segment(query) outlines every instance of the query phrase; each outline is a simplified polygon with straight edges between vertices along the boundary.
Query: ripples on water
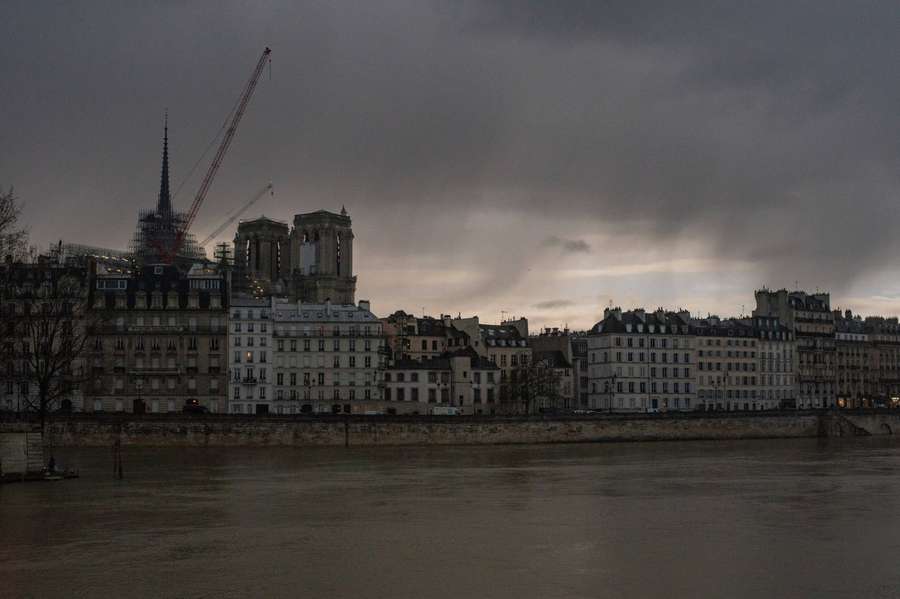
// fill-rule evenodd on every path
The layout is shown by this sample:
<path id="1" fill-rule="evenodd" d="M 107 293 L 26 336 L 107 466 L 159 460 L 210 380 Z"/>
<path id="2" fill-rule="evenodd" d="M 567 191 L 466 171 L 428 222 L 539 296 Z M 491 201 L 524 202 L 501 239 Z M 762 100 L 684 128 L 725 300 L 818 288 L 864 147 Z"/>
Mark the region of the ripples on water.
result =
<path id="1" fill-rule="evenodd" d="M 262 449 L 125 449 L 123 482 L 112 479 L 112 458 L 109 450 L 68 450 L 57 455 L 59 464 L 81 468 L 82 479 L 58 482 L 0 486 L 0 596 L 71 597 L 456 597 L 900 597 L 900 481 L 900 442 L 870 439 L 850 442 L 815 440 L 440 448 Z"/>

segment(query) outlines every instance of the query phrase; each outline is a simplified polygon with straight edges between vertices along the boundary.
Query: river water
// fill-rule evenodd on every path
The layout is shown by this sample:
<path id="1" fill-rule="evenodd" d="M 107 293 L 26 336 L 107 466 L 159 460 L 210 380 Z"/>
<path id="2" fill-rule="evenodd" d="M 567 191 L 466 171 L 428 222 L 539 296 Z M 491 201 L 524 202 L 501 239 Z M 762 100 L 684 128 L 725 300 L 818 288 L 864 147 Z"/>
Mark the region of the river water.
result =
<path id="1" fill-rule="evenodd" d="M 852 441 L 818 440 L 429 448 L 201 449 L 124 449 L 124 480 L 114 480 L 110 450 L 59 450 L 58 463 L 80 467 L 80 480 L 0 486 L 0 597 L 455 597 L 900 597 L 900 441 L 870 439 Z"/>

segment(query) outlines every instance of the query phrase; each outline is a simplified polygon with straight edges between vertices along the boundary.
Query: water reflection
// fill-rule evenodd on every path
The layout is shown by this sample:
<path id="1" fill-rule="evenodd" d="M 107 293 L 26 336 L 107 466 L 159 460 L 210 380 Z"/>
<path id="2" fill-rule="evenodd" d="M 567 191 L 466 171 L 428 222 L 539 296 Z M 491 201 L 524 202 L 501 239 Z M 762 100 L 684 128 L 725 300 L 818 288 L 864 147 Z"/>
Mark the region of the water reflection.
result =
<path id="1" fill-rule="evenodd" d="M 125 481 L 113 480 L 108 450 L 72 450 L 58 457 L 61 463 L 81 468 L 82 478 L 68 482 L 0 486 L 0 575 L 14 596 L 158 596 L 465 597 L 890 596 L 900 587 L 900 569 L 894 567 L 900 536 L 900 520 L 895 514 L 900 443 L 871 439 L 818 444 L 816 440 L 448 448 L 252 449 L 125 449 Z"/>

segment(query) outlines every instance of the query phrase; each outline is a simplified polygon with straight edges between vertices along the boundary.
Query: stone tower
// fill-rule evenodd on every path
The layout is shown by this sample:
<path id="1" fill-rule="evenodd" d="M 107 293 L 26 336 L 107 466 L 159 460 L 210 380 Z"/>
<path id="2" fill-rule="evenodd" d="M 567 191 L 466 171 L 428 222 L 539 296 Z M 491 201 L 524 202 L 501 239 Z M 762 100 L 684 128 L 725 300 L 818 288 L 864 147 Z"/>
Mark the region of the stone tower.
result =
<path id="1" fill-rule="evenodd" d="M 321 210 L 311 213 L 299 214 L 294 217 L 294 226 L 290 236 L 290 254 L 291 276 L 289 285 L 291 300 L 314 303 L 331 302 L 337 304 L 355 304 L 356 277 L 352 274 L 353 236 L 351 220 L 344 208 L 339 214 Z"/>
<path id="2" fill-rule="evenodd" d="M 267 293 L 273 292 L 278 293 L 283 292 L 283 287 L 291 272 L 289 228 L 287 223 L 270 219 L 263 216 L 256 219 L 239 223 L 234 243 L 235 247 L 234 255 L 235 269 L 234 286 L 239 289 L 255 288 Z"/>

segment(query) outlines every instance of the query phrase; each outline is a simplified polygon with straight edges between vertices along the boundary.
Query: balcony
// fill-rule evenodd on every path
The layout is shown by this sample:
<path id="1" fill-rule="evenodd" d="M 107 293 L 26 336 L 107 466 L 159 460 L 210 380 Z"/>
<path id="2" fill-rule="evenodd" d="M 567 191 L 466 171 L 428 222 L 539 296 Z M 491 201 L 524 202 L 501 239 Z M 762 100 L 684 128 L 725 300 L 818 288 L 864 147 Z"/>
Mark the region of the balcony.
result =
<path id="1" fill-rule="evenodd" d="M 145 374 L 150 375 L 164 375 L 169 374 L 176 375 L 180 372 L 178 367 L 135 367 L 128 370 L 129 375 L 141 375 Z"/>
<path id="2" fill-rule="evenodd" d="M 245 377 L 240 380 L 241 384 L 248 385 L 254 385 L 258 383 L 259 381 L 257 378 L 253 377 Z"/>

